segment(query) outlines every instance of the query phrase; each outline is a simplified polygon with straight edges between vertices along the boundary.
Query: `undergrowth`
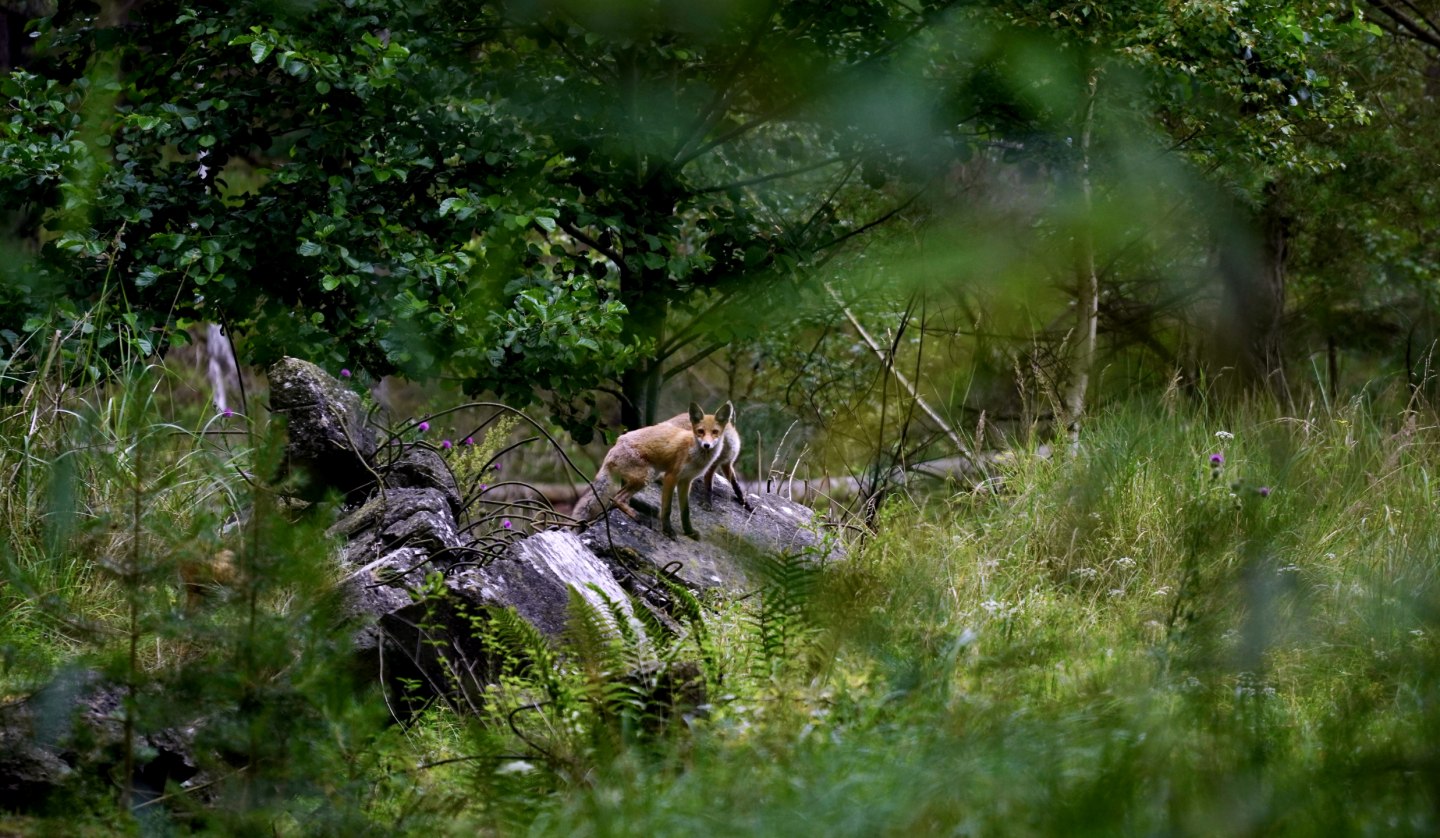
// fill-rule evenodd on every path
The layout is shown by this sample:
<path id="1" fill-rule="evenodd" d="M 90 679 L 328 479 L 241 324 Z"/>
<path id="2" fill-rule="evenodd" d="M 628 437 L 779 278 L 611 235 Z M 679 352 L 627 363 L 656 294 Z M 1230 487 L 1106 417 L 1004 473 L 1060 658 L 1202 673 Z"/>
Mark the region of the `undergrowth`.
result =
<path id="1" fill-rule="evenodd" d="M 1090 419 L 1078 450 L 1048 460 L 1018 452 L 982 490 L 956 488 L 894 496 L 845 560 L 822 565 L 805 553 L 763 559 L 752 595 L 726 603 L 652 579 L 669 596 L 671 621 L 608 599 L 598 589 L 575 592 L 566 640 L 553 644 L 511 613 L 473 615 L 491 659 L 488 684 L 456 684 L 464 697 L 388 723 L 379 691 L 347 676 L 349 625 L 337 606 L 322 513 L 286 510 L 266 488 L 275 449 L 262 427 L 162 403 L 163 374 L 157 371 L 50 402 L 47 422 L 13 409 L 0 418 L 0 510 L 6 529 L 0 608 L 0 686 L 14 700 L 67 670 L 97 669 L 128 689 L 123 717 L 135 736 L 205 715 L 215 763 L 207 796 L 164 788 L 161 807 L 111 775 L 64 818 L 128 828 L 155 823 L 219 832 L 512 834 L 1261 833 L 1433 833 L 1440 823 L 1435 742 L 1440 742 L 1440 605 L 1436 561 L 1440 525 L 1431 513 L 1440 431 L 1432 414 L 1359 402 L 1289 418 L 1268 411 L 1121 407 Z M 232 571 L 187 588 L 187 564 L 211 567 L 222 552 Z M 55 821 L 16 821 L 41 833 Z"/>

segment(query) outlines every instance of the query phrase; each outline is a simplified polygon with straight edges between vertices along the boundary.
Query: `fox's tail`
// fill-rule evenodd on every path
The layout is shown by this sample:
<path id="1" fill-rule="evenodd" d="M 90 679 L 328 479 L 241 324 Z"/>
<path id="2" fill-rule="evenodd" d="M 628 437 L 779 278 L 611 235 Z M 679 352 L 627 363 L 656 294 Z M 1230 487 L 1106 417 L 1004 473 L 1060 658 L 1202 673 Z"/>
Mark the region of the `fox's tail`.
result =
<path id="1" fill-rule="evenodd" d="M 601 517 L 607 509 L 599 499 L 609 493 L 610 483 L 608 476 L 602 471 L 592 482 L 592 487 L 585 490 L 578 499 L 571 513 L 572 517 L 578 521 L 588 523 Z"/>

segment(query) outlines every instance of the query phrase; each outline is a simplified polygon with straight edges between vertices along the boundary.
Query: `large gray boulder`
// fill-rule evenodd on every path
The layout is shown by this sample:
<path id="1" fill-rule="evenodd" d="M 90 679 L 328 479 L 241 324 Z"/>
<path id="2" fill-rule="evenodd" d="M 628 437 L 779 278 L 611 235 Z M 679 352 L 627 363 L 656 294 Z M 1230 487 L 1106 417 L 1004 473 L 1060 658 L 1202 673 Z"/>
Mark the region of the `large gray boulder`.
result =
<path id="1" fill-rule="evenodd" d="M 639 624 L 629 598 L 606 564 L 586 548 L 581 539 L 570 532 L 552 530 L 535 534 L 512 545 L 502 558 L 485 566 L 462 572 L 449 584 L 452 590 L 474 606 L 512 608 L 549 638 L 558 639 L 563 635 L 569 618 L 570 590 L 574 589 L 597 613 L 610 616 L 609 603 L 613 603 L 635 633 L 644 637 L 643 627 Z"/>
<path id="2" fill-rule="evenodd" d="M 442 493 L 450 506 L 451 513 L 458 519 L 462 513 L 462 493 L 452 472 L 440 454 L 426 446 L 410 445 L 392 462 L 386 463 L 379 469 L 388 488 L 416 488 L 433 489 Z"/>
<path id="3" fill-rule="evenodd" d="M 432 659 L 418 650 L 428 639 L 419 628 L 424 622 L 414 609 L 426 588 L 427 576 L 469 558 L 473 554 L 459 535 L 448 497 L 440 490 L 407 488 L 380 491 L 328 529 L 329 536 L 345 541 L 340 553 L 341 586 L 348 612 L 360 626 L 354 639 L 360 673 L 389 680 L 418 677 L 430 680 L 420 662 Z M 386 654 L 395 658 L 387 673 Z"/>
<path id="4" fill-rule="evenodd" d="M 616 637 L 646 638 L 642 623 L 682 631 L 671 585 L 677 582 L 693 591 L 737 595 L 764 584 L 758 560 L 783 553 L 806 556 L 819 563 L 839 558 L 842 552 L 807 508 L 773 495 L 748 495 L 750 509 L 738 502 L 724 479 L 716 476 L 713 498 L 698 483 L 693 491 L 691 517 L 701 539 L 665 537 L 654 518 L 660 504 L 658 486 L 647 487 L 631 501 L 646 517 L 634 522 L 615 510 L 580 533 L 556 529 L 521 537 L 507 530 L 476 542 L 462 525 L 462 494 L 440 454 L 423 446 L 396 442 L 377 454 L 376 436 L 367 428 L 360 398 L 312 364 L 288 358 L 271 367 L 272 406 L 288 418 L 290 465 L 309 474 L 313 495 L 339 489 L 353 505 L 328 532 L 344 544 L 340 551 L 341 589 L 360 628 L 356 637 L 359 666 L 391 685 L 421 683 L 421 701 L 439 694 L 452 699 L 478 701 L 492 675 L 484 628 L 500 609 L 509 609 L 531 624 L 543 642 L 559 647 L 573 618 L 572 597 L 578 595 Z M 640 620 L 642 607 L 655 619 Z"/>
<path id="5" fill-rule="evenodd" d="M 289 474 L 297 482 L 296 493 L 308 499 L 319 499 L 332 487 L 350 498 L 375 483 L 375 474 L 371 465 L 377 446 L 376 434 L 367 424 L 365 410 L 360 396 L 310 362 L 287 357 L 272 365 L 267 372 L 270 388 L 270 408 L 273 414 L 283 417 L 287 426 L 286 467 Z"/>
<path id="6" fill-rule="evenodd" d="M 635 522 L 616 509 L 587 527 L 581 542 L 590 551 L 631 572 L 663 573 L 697 592 L 712 591 L 728 595 L 742 594 L 760 584 L 755 558 L 783 553 L 808 555 L 820 562 L 843 559 L 843 549 L 837 539 L 829 538 L 811 510 L 777 495 L 748 493 L 751 511 L 736 501 L 725 479 L 716 475 L 713 496 L 708 498 L 699 480 L 691 491 L 691 520 L 700 538 L 696 540 L 679 534 L 679 497 L 672 501 L 672 520 L 676 523 L 677 537 L 663 536 L 657 516 L 661 503 L 659 485 L 650 485 L 629 502 L 643 517 Z"/>
<path id="7" fill-rule="evenodd" d="M 125 762 L 124 701 L 127 688 L 104 679 L 95 670 L 62 670 L 52 682 L 25 700 L 0 706 L 0 810 L 35 812 L 63 803 L 65 794 L 74 785 L 104 777 L 117 778 Z M 136 804 L 159 797 L 169 784 L 182 784 L 195 778 L 200 772 L 193 751 L 194 726 L 186 729 L 138 730 L 133 733 L 134 758 L 130 783 Z M 137 700 L 143 702 L 148 699 L 143 692 Z"/>

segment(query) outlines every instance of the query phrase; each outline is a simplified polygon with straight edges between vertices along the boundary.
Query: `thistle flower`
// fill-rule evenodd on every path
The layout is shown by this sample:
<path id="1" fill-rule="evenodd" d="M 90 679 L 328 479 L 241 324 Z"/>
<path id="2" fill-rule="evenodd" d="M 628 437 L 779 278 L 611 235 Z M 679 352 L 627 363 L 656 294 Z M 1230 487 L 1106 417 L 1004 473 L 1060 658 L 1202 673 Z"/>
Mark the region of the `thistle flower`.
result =
<path id="1" fill-rule="evenodd" d="M 452 445 L 451 441 L 448 439 L 443 439 L 441 442 L 441 448 L 445 450 L 451 449 Z"/>
<path id="2" fill-rule="evenodd" d="M 223 410 L 222 415 L 225 418 L 230 418 L 234 416 L 234 411 L 228 407 Z"/>
<path id="3" fill-rule="evenodd" d="M 479 491 L 483 493 L 488 489 L 487 484 L 481 483 L 479 486 Z"/>
<path id="4" fill-rule="evenodd" d="M 508 530 L 512 528 L 512 524 L 511 520 L 507 518 L 502 520 L 502 527 Z"/>
<path id="5" fill-rule="evenodd" d="M 421 421 L 418 426 L 418 430 L 422 433 L 427 432 L 430 427 L 429 423 L 426 421 Z"/>
<path id="6" fill-rule="evenodd" d="M 1263 498 L 1269 496 L 1271 492 L 1271 488 L 1267 486 L 1260 486 L 1257 490 L 1258 495 Z"/>
<path id="7" fill-rule="evenodd" d="M 339 373 L 342 378 L 350 378 L 352 374 L 348 368 L 342 368 Z"/>
<path id="8" fill-rule="evenodd" d="M 1218 452 L 1210 455 L 1210 463 L 1214 466 L 1220 466 L 1225 462 L 1223 454 Z"/>
<path id="9" fill-rule="evenodd" d="M 473 436 L 468 436 L 464 439 L 462 444 L 467 445 L 474 445 Z"/>

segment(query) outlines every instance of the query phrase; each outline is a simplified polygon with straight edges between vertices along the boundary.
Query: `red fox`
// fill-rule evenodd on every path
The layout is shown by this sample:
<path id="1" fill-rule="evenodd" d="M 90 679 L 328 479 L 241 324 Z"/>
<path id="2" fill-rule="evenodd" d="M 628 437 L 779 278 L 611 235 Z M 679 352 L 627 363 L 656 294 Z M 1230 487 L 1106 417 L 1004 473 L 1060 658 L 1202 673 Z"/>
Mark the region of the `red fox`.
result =
<path id="1" fill-rule="evenodd" d="M 707 415 L 692 401 L 684 425 L 664 423 L 634 430 L 621 435 L 604 459 L 600 470 L 618 487 L 613 498 L 614 505 L 631 518 L 637 518 L 637 512 L 626 502 L 647 484 L 657 472 L 663 477 L 661 515 L 663 533 L 674 538 L 670 515 L 672 498 L 678 485 L 682 527 L 688 537 L 699 539 L 690 521 L 689 506 L 690 485 L 695 478 L 713 467 L 721 453 L 734 408 L 729 402 L 713 415 Z"/>
<path id="2" fill-rule="evenodd" d="M 704 477 L 707 499 L 713 499 L 713 480 L 716 472 L 723 469 L 724 475 L 731 486 L 736 499 L 746 510 L 753 511 L 753 508 L 746 498 L 735 472 L 734 464 L 740 454 L 741 438 L 734 417 L 733 403 L 727 402 L 718 414 L 727 413 L 731 420 L 725 425 L 722 437 L 720 454 L 705 472 Z M 681 414 L 667 420 L 665 424 L 685 428 L 691 427 L 691 421 L 688 414 Z"/>

